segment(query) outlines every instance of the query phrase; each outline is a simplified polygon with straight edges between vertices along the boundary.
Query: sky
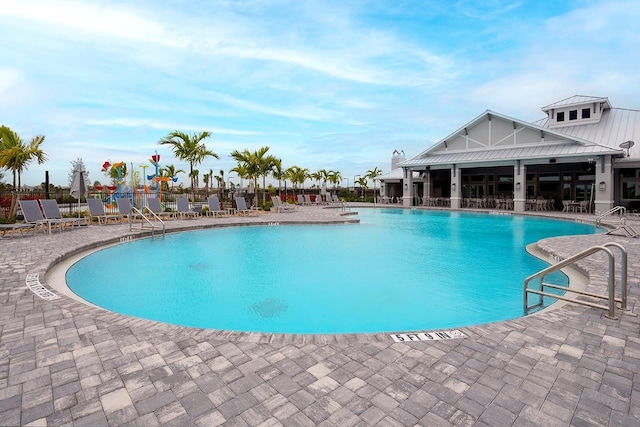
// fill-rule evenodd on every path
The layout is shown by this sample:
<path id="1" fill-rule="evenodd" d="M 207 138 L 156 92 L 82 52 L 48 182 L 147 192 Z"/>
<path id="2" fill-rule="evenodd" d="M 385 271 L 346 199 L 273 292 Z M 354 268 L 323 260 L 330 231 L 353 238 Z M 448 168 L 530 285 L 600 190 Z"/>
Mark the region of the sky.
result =
<path id="1" fill-rule="evenodd" d="M 543 117 L 540 107 L 574 95 L 608 97 L 614 107 L 640 109 L 639 1 L 635 0 L 606 1 L 410 0 L 138 0 L 134 2 L 97 0 L 0 0 L 0 124 L 7 125 L 27 141 L 38 135 L 46 136 L 42 148 L 49 159 L 43 164 L 31 163 L 22 176 L 22 185 L 40 185 L 49 170 L 51 184 L 67 186 L 73 161 L 80 157 L 89 170 L 90 181 L 109 181 L 100 170 L 104 161 L 125 162 L 139 170 L 157 150 L 161 167 L 171 164 L 188 171 L 188 165 L 174 157 L 170 148 L 157 142 L 173 130 L 213 133 L 204 143 L 221 158 L 207 158 L 197 169 L 234 179 L 232 151 L 269 146 L 269 153 L 281 159 L 283 167 L 298 166 L 314 172 L 322 169 L 340 171 L 346 185 L 375 167 L 389 172 L 393 150 L 403 150 L 410 159 L 489 109 L 522 120 L 533 121 Z M 187 174 L 180 174 L 178 183 L 188 184 Z M 4 182 L 11 182 L 11 174 L 4 171 Z"/>

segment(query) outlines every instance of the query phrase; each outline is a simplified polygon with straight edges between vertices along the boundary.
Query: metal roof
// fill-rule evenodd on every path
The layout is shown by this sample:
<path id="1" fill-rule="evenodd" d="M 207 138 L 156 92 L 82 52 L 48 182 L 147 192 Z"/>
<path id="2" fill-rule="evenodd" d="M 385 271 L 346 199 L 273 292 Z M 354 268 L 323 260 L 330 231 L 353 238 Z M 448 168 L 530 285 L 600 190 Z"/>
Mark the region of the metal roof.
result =
<path id="1" fill-rule="evenodd" d="M 553 127 L 555 131 L 570 137 L 594 142 L 594 143 L 615 149 L 620 149 L 620 143 L 631 140 L 637 143 L 630 150 L 630 157 L 640 157 L 640 111 L 627 109 L 612 108 L 604 111 L 600 120 L 598 123 L 560 127 Z M 544 127 L 548 125 L 549 119 L 545 118 L 535 122 L 534 124 Z"/>
<path id="2" fill-rule="evenodd" d="M 576 95 L 571 97 L 555 102 L 544 107 L 542 107 L 542 111 L 546 111 L 557 108 L 588 103 L 599 102 L 603 102 L 607 104 L 608 108 L 612 108 L 607 97 L 597 97 L 578 95 Z"/>
<path id="3" fill-rule="evenodd" d="M 539 145 L 541 144 L 513 147 L 507 147 L 499 149 L 489 149 L 469 151 L 447 152 L 438 152 L 430 153 L 427 157 L 419 158 L 414 158 L 401 163 L 400 166 L 424 166 L 438 164 L 471 163 L 518 160 L 540 158 L 559 158 L 579 155 L 620 154 L 622 149 L 614 149 L 598 145 L 586 145 L 574 143 L 572 144 L 557 144 Z"/>

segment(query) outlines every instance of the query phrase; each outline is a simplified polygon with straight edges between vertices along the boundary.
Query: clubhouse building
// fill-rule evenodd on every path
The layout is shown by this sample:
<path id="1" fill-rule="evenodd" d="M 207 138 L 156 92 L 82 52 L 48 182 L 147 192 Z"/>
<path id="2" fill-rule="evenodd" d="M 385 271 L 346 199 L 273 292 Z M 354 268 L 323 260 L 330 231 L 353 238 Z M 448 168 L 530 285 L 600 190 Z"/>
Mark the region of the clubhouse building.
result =
<path id="1" fill-rule="evenodd" d="M 504 208 L 519 212 L 531 209 L 579 210 L 591 212 L 605 212 L 618 204 L 640 211 L 640 110 L 613 108 L 607 97 L 574 96 L 543 107 L 544 118 L 531 123 L 488 110 L 413 158 L 407 160 L 402 152 L 395 151 L 392 160 L 392 171 L 380 176 L 382 200 L 395 200 L 406 206 L 431 205 L 455 208 L 472 207 Z"/>

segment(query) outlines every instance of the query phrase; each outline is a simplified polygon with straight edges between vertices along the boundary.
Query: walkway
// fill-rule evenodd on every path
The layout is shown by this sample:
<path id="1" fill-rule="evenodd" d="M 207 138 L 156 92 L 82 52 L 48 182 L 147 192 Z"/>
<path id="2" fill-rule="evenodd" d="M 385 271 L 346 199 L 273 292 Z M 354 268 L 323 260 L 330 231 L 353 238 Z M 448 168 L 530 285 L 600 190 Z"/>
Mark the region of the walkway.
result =
<path id="1" fill-rule="evenodd" d="M 240 333 L 184 328 L 109 313 L 65 297 L 45 302 L 24 286 L 27 273 L 40 273 L 40 280 L 47 286 L 45 272 L 60 259 L 86 247 L 132 235 L 127 225 L 94 226 L 58 234 L 0 240 L 0 425 L 279 426 L 397 426 L 414 425 L 437 426 L 543 426 L 640 425 L 640 319 L 634 314 L 640 297 L 640 239 L 600 235 L 554 238 L 539 242 L 540 249 L 563 258 L 595 244 L 610 241 L 620 242 L 629 250 L 630 300 L 631 313 L 621 314 L 618 320 L 606 319 L 603 311 L 570 305 L 512 321 L 465 328 L 466 339 L 395 343 L 388 334 L 356 335 L 279 335 Z M 297 221 L 325 223 L 355 218 L 337 216 L 335 212 L 308 206 L 293 214 L 262 214 L 257 217 L 167 221 L 168 228 Z M 606 281 L 603 256 L 580 264 L 591 276 L 591 288 L 603 287 Z"/>

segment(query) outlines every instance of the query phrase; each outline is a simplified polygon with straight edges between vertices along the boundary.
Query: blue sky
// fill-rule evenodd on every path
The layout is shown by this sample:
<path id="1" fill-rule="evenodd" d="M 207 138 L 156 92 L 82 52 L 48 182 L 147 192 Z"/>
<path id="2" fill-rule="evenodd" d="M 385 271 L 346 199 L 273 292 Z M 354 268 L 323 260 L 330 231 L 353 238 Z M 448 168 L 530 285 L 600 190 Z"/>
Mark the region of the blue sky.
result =
<path id="1" fill-rule="evenodd" d="M 313 0 L 137 1 L 2 0 L 0 10 L 0 122 L 18 132 L 25 140 L 40 134 L 47 136 L 43 148 L 49 159 L 44 165 L 32 164 L 22 178 L 23 184 L 36 185 L 44 181 L 44 170 L 50 171 L 52 184 L 67 185 L 72 160 L 80 157 L 88 167 L 91 180 L 107 181 L 99 169 L 106 159 L 144 165 L 156 149 L 161 156 L 161 165 L 172 164 L 187 170 L 188 166 L 175 159 L 168 148 L 156 143 L 172 130 L 213 132 L 206 145 L 221 157 L 208 160 L 198 167 L 201 173 L 235 167 L 230 151 L 270 146 L 270 153 L 282 159 L 284 167 L 337 170 L 353 184 L 353 176 L 377 167 L 389 172 L 392 153 L 396 148 L 413 157 L 487 109 L 525 120 L 542 118 L 540 107 L 573 95 L 608 96 L 614 107 L 640 109 L 639 94 L 640 1 L 505 1 Z M 178 181 L 187 184 L 186 174 Z"/>

